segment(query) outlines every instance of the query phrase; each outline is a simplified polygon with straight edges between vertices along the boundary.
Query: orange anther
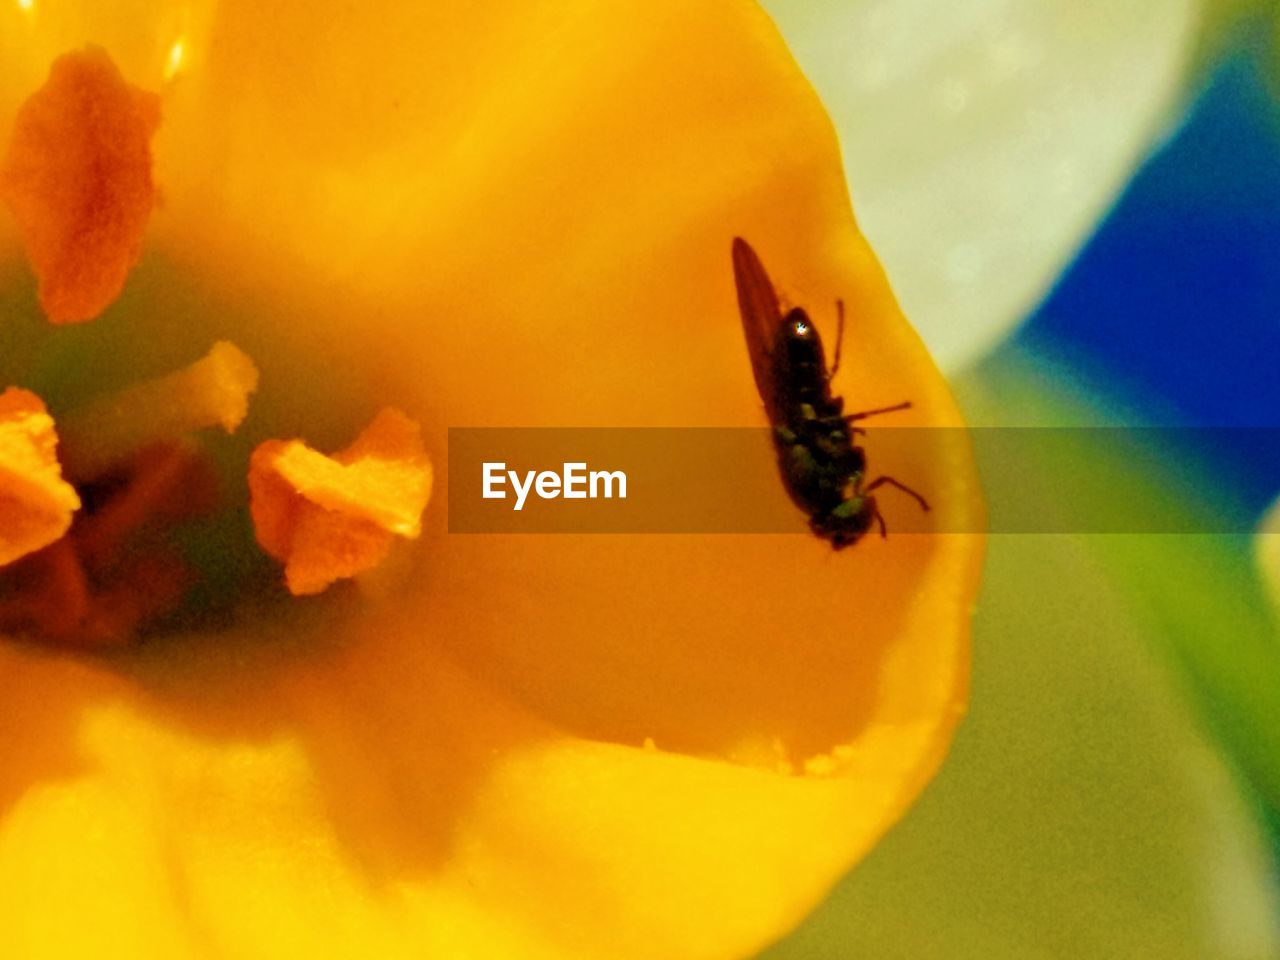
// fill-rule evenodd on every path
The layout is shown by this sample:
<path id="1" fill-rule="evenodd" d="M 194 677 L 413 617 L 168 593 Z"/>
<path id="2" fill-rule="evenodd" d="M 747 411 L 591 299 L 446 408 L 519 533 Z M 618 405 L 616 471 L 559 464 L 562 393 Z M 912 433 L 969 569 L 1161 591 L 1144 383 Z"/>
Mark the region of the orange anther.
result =
<path id="1" fill-rule="evenodd" d="M 8 388 L 0 397 L 0 567 L 46 546 L 63 535 L 70 526 L 73 512 L 81 506 L 77 493 L 62 477 L 56 454 L 57 438 L 53 421 L 40 398 L 26 390 Z"/>
<path id="2" fill-rule="evenodd" d="M 61 56 L 54 62 L 46 85 L 30 97 L 19 111 L 9 149 L 0 167 L 0 197 L 12 208 L 38 281 L 40 302 L 50 321 L 57 323 L 81 322 L 96 317 L 116 299 L 140 254 L 142 237 L 154 203 L 150 142 L 160 122 L 160 101 L 156 95 L 128 85 L 106 52 L 95 46 Z"/>
<path id="3" fill-rule="evenodd" d="M 419 535 L 421 515 L 431 494 L 432 474 L 417 424 L 398 410 L 385 408 L 348 448 L 330 457 L 319 453 L 300 441 L 266 441 L 252 453 L 249 474 L 252 516 L 258 541 L 269 554 L 284 562 L 287 588 L 296 596 L 319 593 L 336 580 L 352 577 L 378 564 L 385 557 L 395 536 L 413 539 Z"/>

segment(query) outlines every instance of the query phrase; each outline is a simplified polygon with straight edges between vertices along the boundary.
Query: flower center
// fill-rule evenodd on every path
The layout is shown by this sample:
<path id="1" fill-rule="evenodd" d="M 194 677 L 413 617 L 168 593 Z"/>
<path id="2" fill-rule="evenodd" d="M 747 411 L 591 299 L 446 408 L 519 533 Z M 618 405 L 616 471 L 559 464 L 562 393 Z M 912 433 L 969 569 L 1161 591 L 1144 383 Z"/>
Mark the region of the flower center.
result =
<path id="1" fill-rule="evenodd" d="M 0 195 L 14 215 L 39 286 L 41 316 L 23 303 L 25 283 L 0 274 L 0 308 L 8 342 L 0 366 L 0 393 L 0 631 L 80 648 L 119 645 L 179 628 L 216 627 L 251 599 L 318 594 L 337 581 L 364 578 L 390 555 L 394 540 L 417 538 L 432 477 L 417 425 L 398 410 L 384 408 L 347 448 L 329 457 L 296 440 L 271 439 L 284 432 L 330 430 L 337 421 L 351 437 L 350 405 L 306 393 L 323 394 L 332 381 L 291 360 L 269 368 L 265 393 L 293 399 L 263 413 L 251 399 L 259 387 L 259 368 L 244 350 L 222 337 L 245 319 L 193 291 L 160 258 L 149 258 L 135 278 L 128 275 L 143 254 L 142 235 L 153 204 L 149 140 L 159 122 L 160 98 L 128 86 L 103 50 L 92 48 L 57 59 L 47 84 L 24 104 L 0 169 Z"/>
<path id="2" fill-rule="evenodd" d="M 60 643 L 88 646 L 116 645 L 141 637 L 176 614 L 210 613 L 222 605 L 191 589 L 205 579 L 190 533 L 222 515 L 218 471 L 211 449 L 197 443 L 196 434 L 216 425 L 233 432 L 244 418 L 258 374 L 250 359 L 231 344 L 219 341 L 202 359 L 176 372 L 95 399 L 54 422 L 37 395 L 11 387 L 0 406 L 0 431 L 5 434 L 0 496 L 6 496 L 11 509 L 0 525 L 0 541 L 7 545 L 5 566 L 0 568 L 0 629 Z M 222 599 L 241 592 L 233 587 Z"/>

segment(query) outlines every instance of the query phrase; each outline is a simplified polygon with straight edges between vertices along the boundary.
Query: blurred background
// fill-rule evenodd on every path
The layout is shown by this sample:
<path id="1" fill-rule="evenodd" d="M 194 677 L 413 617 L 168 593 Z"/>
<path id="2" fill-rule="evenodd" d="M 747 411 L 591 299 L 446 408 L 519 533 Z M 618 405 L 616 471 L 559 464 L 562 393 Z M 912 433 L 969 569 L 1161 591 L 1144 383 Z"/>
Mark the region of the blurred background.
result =
<path id="1" fill-rule="evenodd" d="M 955 0 L 766 0 L 767 8 L 833 115 L 857 213 L 906 310 L 953 381 L 971 424 L 987 426 L 1150 426 L 1217 429 L 1182 436 L 1175 428 L 1150 463 L 1129 463 L 1102 431 L 1086 431 L 1071 458 L 1026 456 L 1014 474 L 1051 497 L 1121 484 L 1170 517 L 1191 511 L 1232 534 L 994 535 L 976 623 L 972 707 L 943 772 L 914 810 L 800 930 L 764 955 L 769 958 L 1205 958 L 1280 958 L 1280 617 L 1267 589 L 1280 583 L 1279 534 L 1253 534 L 1280 489 L 1280 448 L 1267 433 L 1230 428 L 1280 428 L 1280 113 L 1274 5 L 1255 3 Z"/>

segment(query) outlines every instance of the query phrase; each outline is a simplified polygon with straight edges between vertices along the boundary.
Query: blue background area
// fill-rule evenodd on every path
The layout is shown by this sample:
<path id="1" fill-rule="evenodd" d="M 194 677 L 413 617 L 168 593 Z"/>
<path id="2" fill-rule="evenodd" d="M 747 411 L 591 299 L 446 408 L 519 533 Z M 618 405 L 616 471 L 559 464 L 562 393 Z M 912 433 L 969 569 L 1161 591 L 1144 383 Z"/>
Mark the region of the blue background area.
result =
<path id="1" fill-rule="evenodd" d="M 1126 410 L 1144 422 L 1172 426 L 1231 427 L 1280 427 L 1280 107 L 1266 87 L 1261 51 L 1242 51 L 1219 66 L 1180 129 L 1152 155 L 1045 302 L 1010 343 L 1009 347 L 1064 363 L 1092 383 L 1104 383 Z M 1213 447 L 1191 453 L 1210 462 L 1214 473 L 1225 474 L 1245 509 L 1259 513 L 1280 490 L 1280 441 L 1259 450 L 1256 433 L 1234 437 L 1227 431 Z"/>

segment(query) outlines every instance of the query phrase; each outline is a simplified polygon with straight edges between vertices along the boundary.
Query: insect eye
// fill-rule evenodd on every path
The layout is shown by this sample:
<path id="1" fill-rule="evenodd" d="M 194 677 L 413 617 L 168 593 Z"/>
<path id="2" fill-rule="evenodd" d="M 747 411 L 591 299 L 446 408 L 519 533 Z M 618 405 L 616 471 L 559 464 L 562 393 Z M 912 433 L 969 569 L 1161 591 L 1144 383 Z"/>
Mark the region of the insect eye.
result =
<path id="1" fill-rule="evenodd" d="M 812 342 L 816 334 L 810 321 L 806 319 L 796 319 L 791 322 L 787 329 L 788 340 L 797 344 L 808 344 Z"/>

